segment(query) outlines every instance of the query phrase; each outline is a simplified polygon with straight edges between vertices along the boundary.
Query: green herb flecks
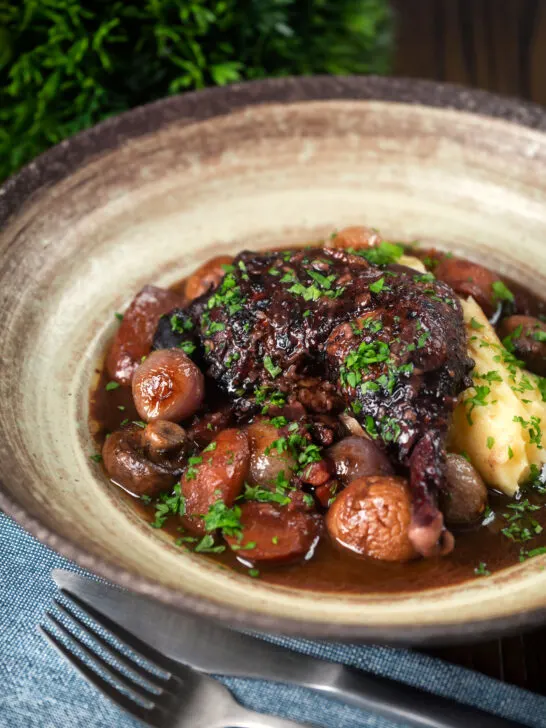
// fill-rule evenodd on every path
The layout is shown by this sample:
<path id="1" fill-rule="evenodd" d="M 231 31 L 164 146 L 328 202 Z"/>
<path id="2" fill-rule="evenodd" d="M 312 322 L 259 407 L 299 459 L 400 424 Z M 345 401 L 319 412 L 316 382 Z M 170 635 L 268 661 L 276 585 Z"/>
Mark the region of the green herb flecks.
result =
<path id="1" fill-rule="evenodd" d="M 177 483 L 173 489 L 172 494 L 164 494 L 160 495 L 155 504 L 155 519 L 150 525 L 154 528 L 161 528 L 169 516 L 176 515 L 180 516 L 185 514 L 185 499 L 181 492 L 181 484 Z"/>
<path id="2" fill-rule="evenodd" d="M 216 545 L 214 537 L 210 534 L 206 534 L 199 542 L 195 547 L 194 550 L 197 553 L 221 553 L 225 551 L 226 547 L 223 545 Z"/>
<path id="3" fill-rule="evenodd" d="M 282 372 L 282 368 L 274 364 L 270 355 L 266 355 L 263 360 L 265 368 L 273 379 L 277 377 Z"/>
<path id="4" fill-rule="evenodd" d="M 484 562 L 480 562 L 478 566 L 474 570 L 475 575 L 480 576 L 490 576 L 491 572 L 487 569 L 487 564 Z"/>
<path id="5" fill-rule="evenodd" d="M 180 314 L 176 313 L 171 316 L 169 320 L 172 331 L 180 334 L 190 332 L 193 328 L 193 324 L 191 320 L 187 317 Z"/>
<path id="6" fill-rule="evenodd" d="M 384 266 L 395 263 L 404 255 L 404 247 L 387 241 L 382 241 L 376 246 L 368 248 L 349 248 L 348 251 L 350 253 L 366 259 L 371 264 L 379 266 Z"/>
<path id="7" fill-rule="evenodd" d="M 271 407 L 283 407 L 286 403 L 286 396 L 282 392 L 274 390 L 266 386 L 259 386 L 254 391 L 255 400 L 258 405 L 262 405 L 261 414 L 267 414 L 267 413 Z"/>
<path id="8" fill-rule="evenodd" d="M 479 323 L 473 316 L 470 320 L 470 325 L 472 329 L 476 330 L 480 330 L 484 328 L 484 324 Z"/>
<path id="9" fill-rule="evenodd" d="M 193 456 L 188 458 L 188 465 L 185 472 L 184 477 L 186 481 L 194 480 L 197 476 L 197 468 L 202 464 L 203 460 L 203 456 Z"/>
<path id="10" fill-rule="evenodd" d="M 474 386 L 474 395 L 468 397 L 463 401 L 467 410 L 466 416 L 469 424 L 473 425 L 472 417 L 472 413 L 476 407 L 485 406 L 489 404 L 487 398 L 491 392 L 490 386 Z"/>
<path id="11" fill-rule="evenodd" d="M 369 285 L 369 290 L 374 293 L 379 293 L 385 290 L 386 291 L 390 290 L 385 284 L 385 278 L 381 276 L 381 278 L 374 282 Z"/>
<path id="12" fill-rule="evenodd" d="M 241 510 L 239 506 L 228 507 L 222 500 L 219 500 L 210 506 L 208 512 L 204 515 L 203 520 L 206 532 L 211 532 L 220 530 L 224 536 L 236 537 L 240 540 L 242 537 Z"/>
<path id="13" fill-rule="evenodd" d="M 500 531 L 504 536 L 510 540 L 516 542 L 525 542 L 530 540 L 541 533 L 543 529 L 536 519 L 528 515 L 540 509 L 538 505 L 531 503 L 527 498 L 518 502 L 512 503 L 507 506 L 507 512 L 501 514 L 508 524 Z"/>
<path id="14" fill-rule="evenodd" d="M 189 356 L 194 353 L 196 349 L 196 345 L 191 341 L 190 340 L 186 340 L 182 342 L 177 347 L 181 349 L 181 350 Z"/>
<path id="15" fill-rule="evenodd" d="M 492 285 L 493 296 L 494 300 L 499 302 L 504 301 L 513 302 L 515 299 L 513 294 L 505 284 L 501 281 L 495 281 Z"/>
<path id="16" fill-rule="evenodd" d="M 531 416 L 529 420 L 525 420 L 522 416 L 513 416 L 513 422 L 519 423 L 529 436 L 529 443 L 535 445 L 539 449 L 543 449 L 542 440 L 541 419 L 536 416 Z"/>

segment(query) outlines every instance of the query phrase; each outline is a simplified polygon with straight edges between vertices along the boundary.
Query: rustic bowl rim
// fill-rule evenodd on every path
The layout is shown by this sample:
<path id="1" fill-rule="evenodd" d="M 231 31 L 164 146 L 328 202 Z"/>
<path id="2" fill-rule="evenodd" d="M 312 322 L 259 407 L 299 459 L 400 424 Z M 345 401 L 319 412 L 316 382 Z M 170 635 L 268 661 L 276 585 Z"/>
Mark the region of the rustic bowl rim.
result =
<path id="1" fill-rule="evenodd" d="M 42 189 L 54 185 L 96 156 L 117 148 L 130 139 L 155 132 L 174 122 L 187 125 L 260 104 L 345 100 L 382 101 L 456 110 L 504 120 L 532 129 L 546 131 L 546 110 L 533 103 L 452 84 L 406 78 L 365 76 L 308 76 L 261 80 L 202 90 L 165 98 L 112 117 L 62 142 L 39 156 L 0 186 L 0 228 Z M 226 622 L 235 627 L 312 638 L 371 641 L 401 645 L 466 641 L 530 628 L 546 620 L 546 608 L 520 612 L 507 616 L 456 624 L 373 626 L 314 622 L 308 625 L 303 620 L 261 614 L 241 608 L 232 608 L 210 598 L 195 597 L 144 578 L 105 559 L 94 556 L 69 538 L 62 537 L 20 506 L 15 499 L 4 491 L 0 481 L 0 508 L 36 538 L 66 558 L 118 585 L 159 600 L 180 610 Z"/>

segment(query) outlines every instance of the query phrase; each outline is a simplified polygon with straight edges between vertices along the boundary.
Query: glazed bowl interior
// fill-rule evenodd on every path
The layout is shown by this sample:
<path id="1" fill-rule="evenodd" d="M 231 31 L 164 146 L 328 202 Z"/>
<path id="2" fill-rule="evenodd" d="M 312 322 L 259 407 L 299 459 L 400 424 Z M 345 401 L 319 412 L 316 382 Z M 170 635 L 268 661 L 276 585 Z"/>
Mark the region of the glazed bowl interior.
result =
<path id="1" fill-rule="evenodd" d="M 143 284 L 169 285 L 215 254 L 314 240 L 341 226 L 361 223 L 379 228 L 388 239 L 432 241 L 504 272 L 540 295 L 546 288 L 546 134 L 521 124 L 463 110 L 470 105 L 452 90 L 455 108 L 432 107 L 435 85 L 414 84 L 414 103 L 399 102 L 394 82 L 355 79 L 339 87 L 332 79 L 249 85 L 161 102 L 113 120 L 42 157 L 4 189 L 5 224 L 0 235 L 0 293 L 3 333 L 0 339 L 0 402 L 0 476 L 3 506 L 35 534 L 80 563 L 120 583 L 177 605 L 250 627 L 308 635 L 412 641 L 478 634 L 538 619 L 546 603 L 546 556 L 533 559 L 488 578 L 423 592 L 358 596 L 306 592 L 265 584 L 231 572 L 173 545 L 163 534 L 142 523 L 90 459 L 94 446 L 88 427 L 88 395 L 106 343 L 116 328 L 114 313 L 123 309 Z M 476 95 L 478 106 L 494 103 L 490 97 Z M 412 82 L 405 82 L 405 95 L 412 96 Z"/>

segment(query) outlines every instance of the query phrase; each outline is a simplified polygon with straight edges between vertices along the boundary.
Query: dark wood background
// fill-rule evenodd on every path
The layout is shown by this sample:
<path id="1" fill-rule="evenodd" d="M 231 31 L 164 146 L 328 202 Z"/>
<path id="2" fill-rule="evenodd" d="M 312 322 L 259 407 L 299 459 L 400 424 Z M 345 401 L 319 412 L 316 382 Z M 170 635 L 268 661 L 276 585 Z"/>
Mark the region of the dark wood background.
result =
<path id="1" fill-rule="evenodd" d="M 393 4 L 397 17 L 398 38 L 394 74 L 404 76 L 418 77 L 455 82 L 534 100 L 546 106 L 546 0 L 394 0 Z"/>
<path id="2" fill-rule="evenodd" d="M 546 105 L 546 0 L 393 0 L 397 17 L 397 50 L 394 73 L 398 75 L 454 82 L 527 99 Z M 539 693 L 546 694 L 546 629 L 539 629 L 526 634 L 479 644 L 428 650 L 432 654 Z"/>

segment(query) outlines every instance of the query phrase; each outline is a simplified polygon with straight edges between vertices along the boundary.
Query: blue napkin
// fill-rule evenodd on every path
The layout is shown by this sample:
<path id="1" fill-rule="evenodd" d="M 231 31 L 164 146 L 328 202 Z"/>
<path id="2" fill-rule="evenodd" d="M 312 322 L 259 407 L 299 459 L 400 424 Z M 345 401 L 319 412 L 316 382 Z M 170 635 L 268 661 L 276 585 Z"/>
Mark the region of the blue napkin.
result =
<path id="1" fill-rule="evenodd" d="M 83 680 L 39 635 L 37 628 L 56 591 L 50 575 L 55 567 L 81 571 L 78 567 L 42 545 L 7 517 L 0 513 L 0 726 L 8 728 L 135 728 L 141 724 L 122 712 Z M 546 728 L 546 698 L 424 655 L 405 650 L 375 646 L 343 645 L 274 637 L 275 642 L 306 653 L 351 665 L 412 684 L 521 722 L 535 728 Z M 395 728 L 392 723 L 319 696 L 305 689 L 250 680 L 222 678 L 240 702 L 249 708 L 302 721 L 310 721 L 325 728 Z"/>

